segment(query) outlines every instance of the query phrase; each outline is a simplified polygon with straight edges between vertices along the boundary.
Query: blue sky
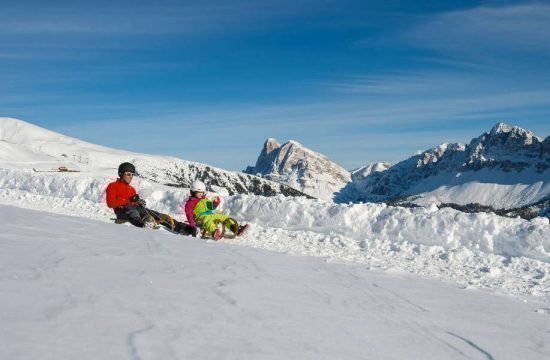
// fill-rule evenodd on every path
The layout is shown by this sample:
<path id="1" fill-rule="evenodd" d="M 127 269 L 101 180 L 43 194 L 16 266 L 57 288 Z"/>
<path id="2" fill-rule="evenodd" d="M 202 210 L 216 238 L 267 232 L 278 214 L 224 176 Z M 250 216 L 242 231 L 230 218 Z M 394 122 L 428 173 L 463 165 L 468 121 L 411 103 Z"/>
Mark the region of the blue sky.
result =
<path id="1" fill-rule="evenodd" d="M 550 2 L 534 1 L 347 1 L 343 0 L 131 1 L 30 1 L 10 2 L 1 0 L 0 9 L 0 116 L 14 117 L 97 144 L 146 153 L 170 155 L 237 171 L 255 163 L 265 140 L 271 136 L 282 142 L 293 139 L 349 169 L 380 161 L 396 162 L 443 142 L 468 142 L 500 121 L 526 128 L 543 138 L 550 134 Z"/>

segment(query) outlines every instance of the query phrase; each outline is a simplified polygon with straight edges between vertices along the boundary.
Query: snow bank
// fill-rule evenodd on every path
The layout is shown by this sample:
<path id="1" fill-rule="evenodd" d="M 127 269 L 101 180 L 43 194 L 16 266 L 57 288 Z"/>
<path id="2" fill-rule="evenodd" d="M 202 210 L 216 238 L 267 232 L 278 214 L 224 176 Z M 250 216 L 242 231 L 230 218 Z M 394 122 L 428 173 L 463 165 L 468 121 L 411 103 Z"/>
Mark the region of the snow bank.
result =
<path id="1" fill-rule="evenodd" d="M 323 257 L 330 261 L 364 263 L 374 268 L 391 269 L 459 282 L 465 286 L 485 287 L 513 294 L 529 294 L 539 296 L 550 296 L 550 226 L 547 218 L 539 218 L 529 221 L 501 217 L 491 214 L 465 214 L 452 209 L 439 210 L 435 207 L 409 209 L 376 204 L 335 204 L 301 198 L 243 196 L 225 197 L 221 210 L 241 221 L 254 223 L 252 229 L 247 237 L 229 241 L 236 244 L 299 255 Z M 104 189 L 114 178 L 92 176 L 81 173 L 35 173 L 26 170 L 0 169 L 0 203 L 106 221 L 114 215 L 104 202 Z M 188 189 L 168 187 L 137 178 L 134 185 L 150 207 L 182 218 L 181 206 L 187 199 Z"/>
<path id="2" fill-rule="evenodd" d="M 254 223 L 259 223 L 265 226 L 276 227 L 292 230 L 307 230 L 320 233 L 345 236 L 358 242 L 387 241 L 398 243 L 412 243 L 429 246 L 440 246 L 447 250 L 463 246 L 472 250 L 480 250 L 486 253 L 507 256 L 523 256 L 550 263 L 550 230 L 547 218 L 539 218 L 531 222 L 520 219 L 506 219 L 493 214 L 484 213 L 468 214 L 449 209 L 438 210 L 436 206 L 412 209 L 399 207 L 389 207 L 384 204 L 367 204 L 337 205 L 307 199 L 263 198 L 244 196 L 237 196 L 230 199 L 227 204 L 231 212 L 243 217 Z"/>

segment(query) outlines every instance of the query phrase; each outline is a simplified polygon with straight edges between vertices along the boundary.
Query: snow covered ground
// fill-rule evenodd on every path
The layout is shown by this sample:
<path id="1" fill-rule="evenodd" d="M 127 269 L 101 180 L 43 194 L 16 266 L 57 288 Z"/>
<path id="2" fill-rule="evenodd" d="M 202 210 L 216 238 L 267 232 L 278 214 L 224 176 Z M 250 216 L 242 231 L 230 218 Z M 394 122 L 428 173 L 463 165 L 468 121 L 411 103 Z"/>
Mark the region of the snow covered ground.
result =
<path id="1" fill-rule="evenodd" d="M 465 214 L 452 209 L 422 208 L 411 209 L 375 204 L 336 204 L 301 198 L 243 196 L 224 197 L 221 210 L 239 220 L 253 223 L 250 235 L 238 241 L 240 245 L 299 255 L 318 256 L 334 261 L 366 264 L 371 268 L 405 271 L 435 278 L 454 281 L 462 285 L 485 288 L 512 295 L 530 295 L 550 299 L 550 226 L 547 218 L 537 218 L 531 221 L 507 218 L 485 213 Z M 104 190 L 113 177 L 94 177 L 84 173 L 34 173 L 28 170 L 0 169 L 0 204 L 10 205 L 109 222 L 114 213 L 105 206 Z M 182 208 L 188 196 L 188 189 L 168 187 L 138 178 L 133 182 L 142 198 L 146 199 L 149 207 L 172 214 L 176 218 L 184 218 Z"/>
<path id="2" fill-rule="evenodd" d="M 550 226 L 547 218 L 537 218 L 531 221 L 501 217 L 488 213 L 468 214 L 447 208 L 439 210 L 435 207 L 410 209 L 376 204 L 336 204 L 302 198 L 240 196 L 224 197 L 220 210 L 242 221 L 251 222 L 253 226 L 249 236 L 238 241 L 240 245 L 299 255 L 323 257 L 332 261 L 360 263 L 376 269 L 394 269 L 445 280 L 452 280 L 462 285 L 485 288 L 512 295 L 531 295 L 550 300 Z M 113 177 L 92 176 L 88 173 L 35 173 L 30 170 L 0 169 L 0 204 L 10 205 L 109 222 L 114 213 L 105 206 L 104 190 Z M 177 218 L 184 219 L 182 208 L 189 190 L 164 186 L 137 177 L 133 183 L 142 197 L 147 200 L 149 207 L 171 214 Z"/>
<path id="3" fill-rule="evenodd" d="M 396 271 L 379 271 L 366 264 L 336 264 L 319 258 L 282 255 L 229 243 L 217 243 L 171 234 L 165 231 L 145 230 L 128 226 L 2 205 L 0 211 L 2 222 L 0 262 L 0 359 L 7 359 L 315 359 L 549 359 L 550 306 L 541 299 L 530 297 L 512 297 L 460 286 L 453 282 L 428 280 Z M 258 230 L 246 239 L 250 242 L 268 230 Z"/>
<path id="4" fill-rule="evenodd" d="M 42 130 L 22 132 L 18 121 L 9 133 L 0 133 L 0 270 L 0 359 L 284 359 L 378 359 L 550 359 L 550 226 L 548 217 L 529 221 L 486 214 L 466 214 L 447 208 L 439 211 L 435 205 L 413 209 L 391 207 L 381 204 L 335 204 L 323 201 L 289 197 L 229 196 L 218 188 L 223 196 L 222 211 L 253 226 L 245 237 L 218 243 L 112 223 L 113 212 L 105 206 L 105 187 L 115 179 L 118 162 L 139 158 L 138 164 L 154 163 L 159 157 L 117 151 L 50 135 L 46 138 Z M 137 176 L 132 183 L 151 208 L 180 217 L 189 189 L 166 186 Z M 62 165 L 78 169 L 82 172 L 35 172 L 31 168 L 46 169 Z"/>

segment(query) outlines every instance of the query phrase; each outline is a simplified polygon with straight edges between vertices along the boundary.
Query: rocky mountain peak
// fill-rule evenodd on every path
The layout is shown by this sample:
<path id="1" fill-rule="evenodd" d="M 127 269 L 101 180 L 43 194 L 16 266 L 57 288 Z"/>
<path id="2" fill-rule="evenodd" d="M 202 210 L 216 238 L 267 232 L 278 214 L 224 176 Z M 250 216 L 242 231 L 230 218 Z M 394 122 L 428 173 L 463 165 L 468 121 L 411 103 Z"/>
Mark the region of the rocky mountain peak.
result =
<path id="1" fill-rule="evenodd" d="M 499 122 L 490 130 L 490 134 L 493 135 L 495 135 L 501 133 L 507 133 L 513 130 L 514 128 L 511 126 L 505 123 L 501 122 Z"/>
<path id="2" fill-rule="evenodd" d="M 526 140 L 528 143 L 533 137 L 537 137 L 531 132 L 522 128 L 515 126 L 511 126 L 503 122 L 499 122 L 489 131 L 489 136 L 493 137 L 501 135 L 518 139 L 519 138 Z"/>
<path id="3" fill-rule="evenodd" d="M 276 139 L 270 138 L 266 141 L 254 167 L 249 166 L 244 172 L 257 175 L 264 178 L 282 183 L 292 187 L 309 195 L 327 200 L 331 200 L 334 193 L 351 180 L 351 176 L 349 172 L 331 161 L 324 155 L 311 150 L 296 141 L 291 140 L 281 145 Z"/>
<path id="4" fill-rule="evenodd" d="M 264 144 L 263 150 L 262 153 L 266 155 L 268 155 L 275 150 L 281 146 L 280 144 L 276 139 L 272 138 L 268 138 Z"/>
<path id="5" fill-rule="evenodd" d="M 504 166 L 507 170 L 514 169 L 521 171 L 528 167 L 531 162 L 539 159 L 544 163 L 544 145 L 542 140 L 529 131 L 516 126 L 512 127 L 504 123 L 498 123 L 492 128 L 490 132 L 483 134 L 477 138 L 473 139 L 468 147 L 468 151 L 466 163 L 468 168 L 475 170 L 485 167 L 491 168 Z"/>

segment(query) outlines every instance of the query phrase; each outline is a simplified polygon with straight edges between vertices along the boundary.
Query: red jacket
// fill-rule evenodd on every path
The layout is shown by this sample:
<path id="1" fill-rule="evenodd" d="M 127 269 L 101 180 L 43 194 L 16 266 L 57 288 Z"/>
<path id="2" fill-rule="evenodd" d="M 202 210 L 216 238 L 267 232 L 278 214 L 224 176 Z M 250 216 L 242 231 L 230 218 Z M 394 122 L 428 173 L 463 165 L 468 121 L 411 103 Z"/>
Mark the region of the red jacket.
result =
<path id="1" fill-rule="evenodd" d="M 109 208 L 115 208 L 130 204 L 138 205 L 138 204 L 129 200 L 129 198 L 136 194 L 136 190 L 130 185 L 118 179 L 118 180 L 109 184 L 106 190 L 106 198 L 107 204 Z"/>

